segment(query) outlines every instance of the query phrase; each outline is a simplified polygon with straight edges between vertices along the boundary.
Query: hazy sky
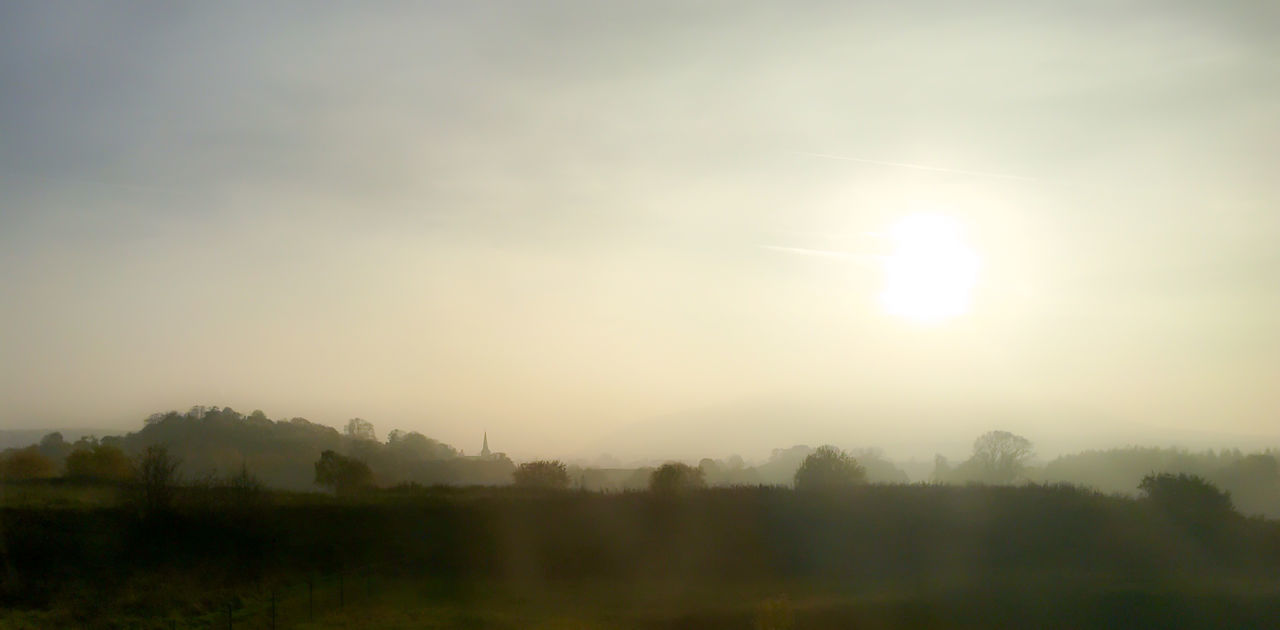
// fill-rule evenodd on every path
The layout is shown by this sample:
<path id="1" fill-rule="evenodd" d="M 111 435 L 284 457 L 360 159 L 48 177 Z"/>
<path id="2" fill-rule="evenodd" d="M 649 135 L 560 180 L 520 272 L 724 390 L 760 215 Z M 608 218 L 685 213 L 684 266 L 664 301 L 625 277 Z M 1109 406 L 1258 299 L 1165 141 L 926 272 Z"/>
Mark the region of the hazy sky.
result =
<path id="1" fill-rule="evenodd" d="M 90 425 L 135 428 L 149 412 L 207 403 L 338 424 L 357 414 L 379 427 L 418 430 L 474 452 L 481 431 L 514 456 L 613 452 L 626 455 L 755 454 L 794 443 L 886 446 L 891 454 L 928 453 L 935 443 L 1001 425 L 1045 444 L 1139 427 L 1157 437 L 1195 430 L 1275 437 L 1280 430 L 1280 15 L 1272 2 L 938 3 L 328 3 L 3 3 L 0 7 L 0 427 Z M 982 263 L 969 314 L 924 325 L 886 313 L 879 302 L 886 233 L 903 215 L 949 216 Z"/>

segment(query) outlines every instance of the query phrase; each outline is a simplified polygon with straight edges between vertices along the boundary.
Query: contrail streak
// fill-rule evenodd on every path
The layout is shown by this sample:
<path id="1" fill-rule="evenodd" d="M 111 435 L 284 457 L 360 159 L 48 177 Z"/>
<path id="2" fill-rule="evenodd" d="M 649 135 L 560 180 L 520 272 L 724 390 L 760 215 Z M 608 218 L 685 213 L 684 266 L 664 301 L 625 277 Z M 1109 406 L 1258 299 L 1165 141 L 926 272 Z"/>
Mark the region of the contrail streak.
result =
<path id="1" fill-rule="evenodd" d="M 1012 174 L 965 170 L 917 164 L 877 160 L 829 154 L 808 152 L 794 152 L 799 155 L 867 164 L 911 169 L 924 171 L 1011 180 L 1029 182 L 1037 182 L 1042 181 L 1037 178 L 1021 176 Z"/>
<path id="2" fill-rule="evenodd" d="M 773 245 L 758 245 L 762 249 L 784 253 L 844 260 L 851 260 L 862 263 L 872 262 L 882 257 L 877 255 L 869 254 L 861 254 L 852 252 L 829 250 Z"/>
<path id="3" fill-rule="evenodd" d="M 828 250 L 823 250 L 795 247 L 771 245 L 759 245 L 760 248 L 773 251 L 829 258 L 849 259 L 855 257 L 853 253 Z"/>

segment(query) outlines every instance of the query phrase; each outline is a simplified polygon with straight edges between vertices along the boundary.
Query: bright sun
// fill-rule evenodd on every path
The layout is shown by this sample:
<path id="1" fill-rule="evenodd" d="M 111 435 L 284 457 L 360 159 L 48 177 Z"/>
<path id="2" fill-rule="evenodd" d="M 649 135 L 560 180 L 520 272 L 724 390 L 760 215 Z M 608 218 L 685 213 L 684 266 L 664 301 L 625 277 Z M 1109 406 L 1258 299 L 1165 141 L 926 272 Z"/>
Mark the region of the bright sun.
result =
<path id="1" fill-rule="evenodd" d="M 979 258 L 964 240 L 963 232 L 957 222 L 947 216 L 932 214 L 913 214 L 900 219 L 890 227 L 888 235 L 893 248 L 884 261 L 884 289 L 880 296 L 882 306 L 887 313 L 922 323 L 939 323 L 962 315 L 969 310 L 972 292 L 976 283 L 980 266 Z"/>

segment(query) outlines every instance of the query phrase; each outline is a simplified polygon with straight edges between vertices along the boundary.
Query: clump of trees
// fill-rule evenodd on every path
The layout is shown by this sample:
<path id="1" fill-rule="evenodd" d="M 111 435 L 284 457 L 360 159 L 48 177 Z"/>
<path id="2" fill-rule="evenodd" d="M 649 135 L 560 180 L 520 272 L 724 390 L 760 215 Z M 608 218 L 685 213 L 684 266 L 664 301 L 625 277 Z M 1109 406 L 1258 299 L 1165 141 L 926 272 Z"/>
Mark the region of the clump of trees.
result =
<path id="1" fill-rule="evenodd" d="M 759 483 L 779 485 L 793 485 L 795 474 L 806 458 L 817 450 L 807 445 L 797 445 L 786 449 L 775 449 L 766 462 L 754 468 L 748 469 L 758 481 L 750 480 L 750 484 Z M 849 455 L 865 470 L 867 483 L 906 483 L 910 481 L 906 473 L 891 462 L 877 449 L 866 448 L 849 451 Z"/>
<path id="2" fill-rule="evenodd" d="M 37 479 L 62 475 L 79 481 L 121 483 L 135 480 L 135 460 L 149 445 L 164 444 L 172 456 L 183 461 L 183 470 L 195 480 L 230 478 L 244 466 L 267 487 L 307 491 L 315 487 L 314 465 L 318 454 L 328 450 L 364 462 L 378 481 L 390 484 L 409 482 L 421 484 L 493 485 L 510 484 L 515 465 L 501 452 L 482 458 L 464 456 L 458 449 L 417 432 L 391 430 L 381 443 L 371 421 L 353 417 L 340 430 L 298 417 L 273 421 L 258 409 L 246 416 L 228 407 L 195 406 L 185 412 L 172 411 L 148 415 L 140 431 L 99 440 L 90 436 L 69 444 L 57 431 L 46 435 L 33 450 L 11 449 L 0 452 L 0 479 Z"/>
<path id="3" fill-rule="evenodd" d="M 804 459 L 794 476 L 794 485 L 797 490 L 806 491 L 832 491 L 855 486 L 866 482 L 866 470 L 849 454 L 834 446 L 824 444 Z"/>
<path id="4" fill-rule="evenodd" d="M 8 454 L 0 463 L 0 479 L 10 481 L 40 479 L 53 477 L 57 475 L 57 465 L 53 460 L 45 455 L 35 445 L 26 448 L 15 450 Z"/>
<path id="5" fill-rule="evenodd" d="M 299 490 L 314 489 L 314 464 L 319 454 L 327 450 L 365 462 L 380 483 L 414 482 L 421 484 L 495 485 L 509 483 L 515 465 L 501 454 L 484 459 L 463 457 L 458 449 L 416 432 L 390 430 L 382 442 L 372 422 L 354 417 L 338 428 L 315 423 L 300 417 L 272 420 L 260 409 L 246 415 L 228 407 L 196 406 L 185 412 L 172 411 L 150 415 L 141 430 L 112 441 L 128 453 L 139 453 L 149 444 L 165 444 L 173 455 L 182 459 L 184 470 L 199 477 L 234 475 L 244 464 L 269 487 Z"/>
<path id="6" fill-rule="evenodd" d="M 1223 491 L 1201 477 L 1185 474 L 1160 473 L 1145 476 L 1139 486 L 1142 498 L 1166 513 L 1176 520 L 1186 523 L 1198 523 L 1220 521 L 1234 512 L 1229 492 Z"/>
<path id="7" fill-rule="evenodd" d="M 702 471 L 705 482 L 710 486 L 759 485 L 761 482 L 761 478 L 756 468 L 748 466 L 740 455 L 732 455 L 722 460 L 717 460 L 710 458 L 704 458 L 699 461 L 698 468 Z"/>
<path id="8" fill-rule="evenodd" d="M 564 489 L 569 486 L 570 480 L 565 464 L 557 460 L 540 460 L 520 464 L 513 473 L 513 481 L 515 486 L 523 488 L 538 489 Z"/>
<path id="9" fill-rule="evenodd" d="M 79 445 L 65 459 L 66 477 L 73 479 L 88 481 L 123 482 L 132 480 L 136 474 L 133 463 L 123 449 L 111 444 L 105 444 L 94 441 Z"/>
<path id="10" fill-rule="evenodd" d="M 371 487 L 374 479 L 372 471 L 366 463 L 357 459 L 339 454 L 331 450 L 325 450 L 314 465 L 316 484 L 328 487 L 338 494 L 352 494 Z"/>
<path id="11" fill-rule="evenodd" d="M 933 481 L 944 483 L 968 483 L 1007 484 L 1028 480 L 1028 462 L 1034 453 L 1032 442 L 1024 437 L 1007 431 L 995 430 L 983 434 L 975 440 L 970 458 L 953 468 L 941 455 L 936 459 Z"/>
<path id="12" fill-rule="evenodd" d="M 1177 448 L 1127 447 L 1102 450 L 1093 450 L 1061 456 L 1047 463 L 1039 475 L 1039 480 L 1050 482 L 1067 482 L 1092 487 L 1104 492 L 1131 494 L 1147 475 L 1163 473 L 1194 475 L 1230 493 L 1233 505 L 1243 514 L 1280 517 L 1280 467 L 1274 450 L 1246 454 L 1237 449 L 1210 450 L 1195 452 Z"/>
<path id="13" fill-rule="evenodd" d="M 680 462 L 669 462 L 657 468 L 649 476 L 649 488 L 653 493 L 669 495 L 680 494 L 707 487 L 701 470 Z"/>

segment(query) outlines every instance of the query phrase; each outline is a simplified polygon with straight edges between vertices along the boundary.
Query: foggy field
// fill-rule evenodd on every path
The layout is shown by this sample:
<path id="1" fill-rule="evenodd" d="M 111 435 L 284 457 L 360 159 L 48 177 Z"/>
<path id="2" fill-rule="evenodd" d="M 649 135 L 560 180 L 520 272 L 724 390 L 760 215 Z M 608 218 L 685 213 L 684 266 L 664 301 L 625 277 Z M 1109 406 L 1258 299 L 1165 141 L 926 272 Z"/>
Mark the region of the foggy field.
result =
<path id="1" fill-rule="evenodd" d="M 781 488 L 713 488 L 669 497 L 644 491 L 613 494 L 497 488 L 401 490 L 348 499 L 293 494 L 209 510 L 191 496 L 167 515 L 144 517 L 126 502 L 118 506 L 4 507 L 0 514 L 11 565 L 3 593 L 7 627 L 156 627 L 222 624 L 230 604 L 237 627 L 268 628 L 268 598 L 275 592 L 280 624 L 306 622 L 302 582 L 313 579 L 316 620 L 291 627 L 666 628 L 744 628 L 771 615 L 793 620 L 793 627 L 978 628 L 1007 624 L 1016 627 L 1254 627 L 1280 619 L 1280 523 L 1225 513 L 1189 519 L 1149 503 L 1064 487 L 871 486 L 819 495 Z"/>

